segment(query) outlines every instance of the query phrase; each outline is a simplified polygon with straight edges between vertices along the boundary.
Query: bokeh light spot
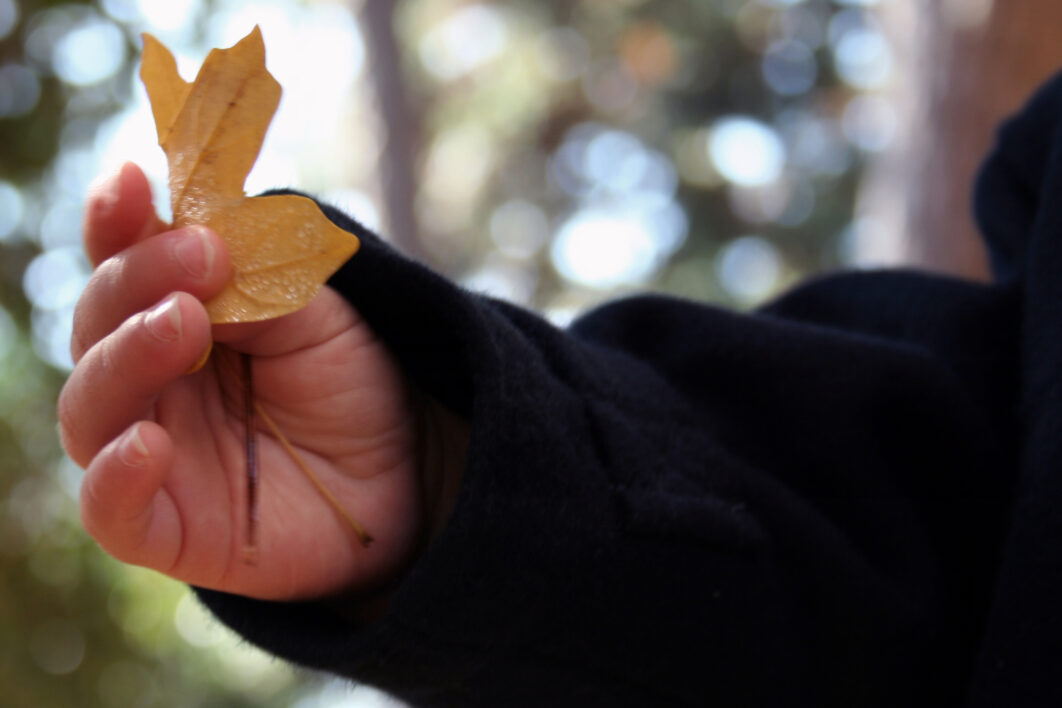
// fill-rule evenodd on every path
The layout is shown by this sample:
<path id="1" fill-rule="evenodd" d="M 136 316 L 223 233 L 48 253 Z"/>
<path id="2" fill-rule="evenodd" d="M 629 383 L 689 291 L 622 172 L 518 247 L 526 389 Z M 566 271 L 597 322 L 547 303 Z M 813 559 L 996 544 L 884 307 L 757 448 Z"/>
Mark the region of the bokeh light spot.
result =
<path id="1" fill-rule="evenodd" d="M 733 183 L 746 186 L 766 185 L 780 176 L 785 163 L 785 148 L 774 129 L 758 120 L 746 117 L 729 117 L 721 120 L 713 126 L 709 136 L 708 147 L 709 156 L 720 174 Z"/>
<path id="2" fill-rule="evenodd" d="M 593 137 L 587 145 L 584 155 L 583 172 L 590 181 L 619 192 L 629 191 L 638 184 L 647 167 L 646 152 L 639 140 L 628 132 L 616 130 L 605 130 Z"/>
<path id="3" fill-rule="evenodd" d="M 88 269 L 79 250 L 75 248 L 63 248 L 46 251 L 34 258 L 26 269 L 23 279 L 23 287 L 27 297 L 36 307 L 48 310 L 54 310 L 74 304 L 88 280 Z"/>
<path id="4" fill-rule="evenodd" d="M 735 299 L 744 304 L 752 304 L 761 300 L 771 294 L 777 286 L 782 270 L 782 260 L 775 247 L 766 239 L 756 236 L 744 236 L 729 243 L 720 252 L 717 263 L 717 272 L 723 286 Z"/>
<path id="5" fill-rule="evenodd" d="M 62 200 L 49 207 L 41 220 L 39 231 L 39 240 L 44 249 L 74 248 L 76 252 L 81 247 L 81 237 L 80 228 L 83 212 L 82 205 L 66 200 Z"/>
<path id="6" fill-rule="evenodd" d="M 626 284 L 633 284 L 645 281 L 656 267 L 659 251 L 649 230 L 636 220 L 626 220 L 607 213 L 586 211 L 577 213 L 561 226 L 551 250 L 553 263 L 562 276 L 576 283 L 597 288 L 608 288 Z"/>
<path id="7" fill-rule="evenodd" d="M 831 29 L 831 33 L 837 37 L 833 47 L 836 71 L 842 80 L 855 88 L 869 90 L 884 86 L 890 77 L 892 70 L 892 55 L 888 42 L 881 32 L 872 26 L 864 25 L 858 26 L 852 21 L 844 18 L 841 12 L 831 24 L 852 26 L 839 30 Z"/>
<path id="8" fill-rule="evenodd" d="M 10 240 L 20 225 L 23 215 L 23 200 L 20 192 L 15 185 L 0 179 L 0 242 Z"/>
<path id="9" fill-rule="evenodd" d="M 100 4 L 106 14 L 110 17 L 120 22 L 129 23 L 141 20 L 141 16 L 137 4 L 137 0 L 101 0 Z"/>
<path id="10" fill-rule="evenodd" d="M 154 0 L 137 0 L 136 5 L 140 15 L 147 23 L 150 30 L 155 32 L 168 33 L 184 28 L 189 22 L 189 17 L 194 14 L 200 3 L 199 0 L 168 0 L 161 2 Z"/>
<path id="11" fill-rule="evenodd" d="M 18 8 L 13 0 L 0 0 L 0 39 L 4 38 L 14 29 L 18 22 L 19 16 Z"/>
<path id="12" fill-rule="evenodd" d="M 121 66 L 125 58 L 125 41 L 121 30 L 112 22 L 98 18 L 91 18 L 63 35 L 55 45 L 52 54 L 52 62 L 55 73 L 65 82 L 75 85 L 90 85 L 101 81 L 113 75 Z"/>
<path id="13" fill-rule="evenodd" d="M 70 371 L 73 367 L 69 344 L 72 331 L 74 305 L 70 304 L 60 309 L 52 310 L 34 309 L 31 316 L 32 338 L 34 350 L 41 360 L 61 370 Z"/>
<path id="14" fill-rule="evenodd" d="M 507 30 L 504 20 L 497 9 L 489 5 L 473 4 L 457 10 L 445 21 L 431 30 L 422 40 L 419 48 L 421 61 L 427 70 L 441 79 L 448 80 L 457 78 L 473 70 L 496 56 L 504 49 L 507 39 Z"/>

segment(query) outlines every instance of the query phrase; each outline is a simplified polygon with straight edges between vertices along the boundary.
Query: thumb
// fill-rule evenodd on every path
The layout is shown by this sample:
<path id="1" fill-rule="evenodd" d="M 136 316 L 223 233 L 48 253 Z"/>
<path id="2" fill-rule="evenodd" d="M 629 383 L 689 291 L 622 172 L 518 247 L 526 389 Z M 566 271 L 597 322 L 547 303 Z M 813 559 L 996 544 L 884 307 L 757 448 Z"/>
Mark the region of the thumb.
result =
<path id="1" fill-rule="evenodd" d="M 82 523 L 87 531 L 105 551 L 122 561 L 164 571 L 169 570 L 176 563 L 180 547 L 181 528 L 179 515 L 171 497 L 162 487 L 173 461 L 173 446 L 167 431 L 154 423 L 141 420 L 133 424 L 120 436 L 103 448 L 90 463 L 81 487 L 80 504 Z"/>

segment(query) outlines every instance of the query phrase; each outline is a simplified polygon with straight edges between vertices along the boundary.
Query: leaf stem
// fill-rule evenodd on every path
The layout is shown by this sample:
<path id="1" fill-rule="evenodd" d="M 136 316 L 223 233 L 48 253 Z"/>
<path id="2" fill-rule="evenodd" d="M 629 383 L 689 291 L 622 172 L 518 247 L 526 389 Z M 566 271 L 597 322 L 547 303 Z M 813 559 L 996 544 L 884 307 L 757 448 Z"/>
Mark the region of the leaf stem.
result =
<path id="1" fill-rule="evenodd" d="M 246 466 L 246 524 L 243 557 L 244 562 L 250 565 L 256 565 L 258 560 L 258 493 L 259 481 L 256 413 L 257 405 L 254 394 L 252 359 L 247 353 L 241 353 L 241 377 L 243 381 Z"/>
<path id="2" fill-rule="evenodd" d="M 368 547 L 373 538 L 347 511 L 335 496 L 319 479 L 302 459 L 287 438 L 272 419 L 257 402 L 254 402 L 254 409 L 299 468 L 336 512 L 345 519 L 354 531 L 363 547 Z"/>

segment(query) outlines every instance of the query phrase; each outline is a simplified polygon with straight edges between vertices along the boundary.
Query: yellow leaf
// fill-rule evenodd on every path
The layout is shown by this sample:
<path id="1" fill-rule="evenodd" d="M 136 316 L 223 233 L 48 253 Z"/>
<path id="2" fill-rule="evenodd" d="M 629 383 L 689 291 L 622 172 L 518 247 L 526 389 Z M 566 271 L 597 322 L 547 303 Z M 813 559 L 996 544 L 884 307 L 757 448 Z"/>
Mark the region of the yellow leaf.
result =
<path id="1" fill-rule="evenodd" d="M 265 68 L 265 47 L 257 26 L 250 34 L 230 49 L 211 51 L 191 85 L 180 78 L 173 55 L 156 39 L 146 33 L 140 74 L 150 99 L 160 143 L 167 156 L 174 227 L 200 223 L 214 229 L 227 243 L 235 274 L 222 292 L 205 304 L 213 323 L 244 322 L 268 319 L 290 313 L 309 303 L 326 280 L 359 248 L 358 238 L 331 223 L 311 199 L 292 195 L 246 197 L 242 187 L 254 163 L 280 99 L 281 87 Z"/>

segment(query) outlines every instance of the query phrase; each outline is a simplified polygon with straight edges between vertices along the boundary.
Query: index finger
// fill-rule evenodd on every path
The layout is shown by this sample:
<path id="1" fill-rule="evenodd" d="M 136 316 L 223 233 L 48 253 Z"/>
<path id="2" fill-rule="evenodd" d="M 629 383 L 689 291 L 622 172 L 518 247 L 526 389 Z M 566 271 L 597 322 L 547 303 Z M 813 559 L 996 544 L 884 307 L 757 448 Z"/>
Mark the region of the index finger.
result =
<path id="1" fill-rule="evenodd" d="M 136 242 L 165 230 L 167 226 L 157 215 L 153 205 L 150 185 L 142 170 L 135 163 L 127 162 L 114 174 L 93 185 L 90 189 L 86 205 L 83 227 L 84 247 L 93 267 Z"/>

